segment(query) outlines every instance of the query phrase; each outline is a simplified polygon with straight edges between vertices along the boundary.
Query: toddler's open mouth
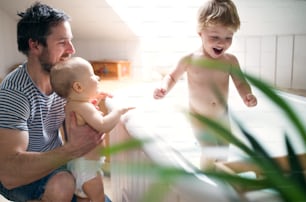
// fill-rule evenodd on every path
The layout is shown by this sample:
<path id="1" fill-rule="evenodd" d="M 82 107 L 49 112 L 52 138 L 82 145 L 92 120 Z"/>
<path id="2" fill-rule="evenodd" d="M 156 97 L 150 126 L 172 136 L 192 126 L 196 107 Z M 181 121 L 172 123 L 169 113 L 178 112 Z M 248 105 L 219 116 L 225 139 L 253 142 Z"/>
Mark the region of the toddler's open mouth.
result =
<path id="1" fill-rule="evenodd" d="M 215 53 L 215 54 L 219 55 L 223 52 L 223 48 L 213 48 L 213 50 Z"/>

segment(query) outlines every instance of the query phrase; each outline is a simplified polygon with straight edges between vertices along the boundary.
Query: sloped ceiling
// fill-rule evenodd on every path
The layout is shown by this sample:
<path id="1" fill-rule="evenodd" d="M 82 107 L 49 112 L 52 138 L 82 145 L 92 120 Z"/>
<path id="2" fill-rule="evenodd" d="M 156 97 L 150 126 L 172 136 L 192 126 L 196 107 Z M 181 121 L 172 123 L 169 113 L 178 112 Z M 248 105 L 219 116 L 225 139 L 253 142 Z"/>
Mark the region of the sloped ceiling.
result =
<path id="1" fill-rule="evenodd" d="M 196 35 L 195 24 L 195 16 L 199 6 L 206 0 L 39 0 L 42 2 L 63 10 L 72 17 L 71 23 L 75 39 L 133 40 L 138 37 L 149 36 L 182 36 Z M 239 12 L 240 17 L 242 21 L 242 28 L 239 30 L 240 34 L 248 33 L 257 34 L 268 34 L 273 29 L 280 34 L 286 34 L 280 22 L 287 26 L 291 26 L 299 33 L 304 33 L 305 27 L 302 20 L 305 19 L 305 11 L 306 5 L 304 0 L 234 0 Z M 23 11 L 37 0 L 0 0 L 0 9 L 17 21 L 17 11 Z M 279 19 L 279 16 L 284 16 L 283 13 L 286 13 L 282 23 Z M 301 26 L 295 26 L 301 22 Z M 120 13 L 120 17 L 117 13 Z"/>
<path id="2" fill-rule="evenodd" d="M 74 38 L 79 39 L 98 39 L 121 40 L 130 39 L 135 37 L 135 35 L 131 29 L 123 21 L 118 15 L 108 4 L 105 0 L 42 0 L 39 2 L 45 3 L 56 8 L 63 10 L 72 18 L 71 24 L 74 36 Z M 0 0 L 0 9 L 11 17 L 17 21 L 18 19 L 17 12 L 23 11 L 27 8 L 33 3 L 38 0 Z"/>

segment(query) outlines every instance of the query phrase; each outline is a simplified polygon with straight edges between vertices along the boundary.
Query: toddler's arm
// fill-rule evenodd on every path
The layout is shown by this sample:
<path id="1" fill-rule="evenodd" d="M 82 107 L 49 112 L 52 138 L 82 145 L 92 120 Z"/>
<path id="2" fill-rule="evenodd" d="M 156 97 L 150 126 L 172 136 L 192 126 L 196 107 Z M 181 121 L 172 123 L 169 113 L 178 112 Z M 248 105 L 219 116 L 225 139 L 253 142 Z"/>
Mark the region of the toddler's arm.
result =
<path id="1" fill-rule="evenodd" d="M 238 76 L 234 74 L 231 74 L 232 79 L 242 99 L 246 106 L 251 107 L 256 106 L 257 104 L 257 99 L 253 93 L 252 95 L 252 91 L 251 87 L 245 78 L 242 74 Z M 228 55 L 230 56 L 230 60 L 233 65 L 231 66 L 238 72 L 242 72 L 240 68 L 239 62 L 238 62 L 237 58 L 233 55 Z"/>
<path id="2" fill-rule="evenodd" d="M 164 78 L 160 87 L 158 87 L 154 90 L 153 95 L 154 99 L 162 99 L 172 88 L 183 74 L 186 70 L 188 62 L 187 64 L 186 62 L 190 56 L 190 55 L 187 56 L 183 57 L 178 63 L 175 69 L 167 75 Z"/>
<path id="3" fill-rule="evenodd" d="M 176 83 L 175 80 L 169 75 L 168 75 L 163 79 L 162 84 L 161 86 L 156 88 L 153 93 L 154 100 L 155 99 L 160 99 L 164 98 L 168 91 L 170 85 L 171 87 Z"/>

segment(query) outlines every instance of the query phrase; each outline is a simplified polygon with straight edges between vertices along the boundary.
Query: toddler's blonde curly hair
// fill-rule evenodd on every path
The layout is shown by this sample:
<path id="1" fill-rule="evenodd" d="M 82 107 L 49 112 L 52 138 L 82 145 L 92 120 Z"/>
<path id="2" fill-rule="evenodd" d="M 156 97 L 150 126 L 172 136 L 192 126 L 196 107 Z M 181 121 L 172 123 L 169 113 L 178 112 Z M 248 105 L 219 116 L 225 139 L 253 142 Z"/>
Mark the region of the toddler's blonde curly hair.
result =
<path id="1" fill-rule="evenodd" d="M 230 28 L 236 31 L 240 28 L 240 21 L 236 6 L 235 5 L 231 0 L 209 0 L 199 9 L 198 14 L 198 25 L 197 30 L 198 32 L 202 31 L 205 27 L 212 25 L 219 24 Z"/>

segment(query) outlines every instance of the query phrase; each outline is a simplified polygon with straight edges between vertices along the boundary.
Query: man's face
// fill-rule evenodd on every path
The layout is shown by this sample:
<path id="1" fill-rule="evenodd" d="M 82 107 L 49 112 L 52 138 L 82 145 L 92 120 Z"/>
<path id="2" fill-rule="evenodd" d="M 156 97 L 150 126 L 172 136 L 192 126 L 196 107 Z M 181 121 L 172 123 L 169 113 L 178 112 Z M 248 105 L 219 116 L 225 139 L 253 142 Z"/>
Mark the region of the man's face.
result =
<path id="1" fill-rule="evenodd" d="M 66 21 L 61 23 L 56 26 L 51 28 L 51 33 L 47 38 L 46 43 L 47 41 L 47 47 L 43 47 L 39 59 L 43 69 L 48 72 L 50 72 L 51 67 L 58 62 L 67 59 L 76 52 L 72 43 L 72 33 L 71 28 L 69 22 Z"/>

